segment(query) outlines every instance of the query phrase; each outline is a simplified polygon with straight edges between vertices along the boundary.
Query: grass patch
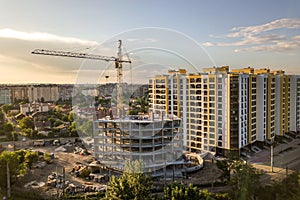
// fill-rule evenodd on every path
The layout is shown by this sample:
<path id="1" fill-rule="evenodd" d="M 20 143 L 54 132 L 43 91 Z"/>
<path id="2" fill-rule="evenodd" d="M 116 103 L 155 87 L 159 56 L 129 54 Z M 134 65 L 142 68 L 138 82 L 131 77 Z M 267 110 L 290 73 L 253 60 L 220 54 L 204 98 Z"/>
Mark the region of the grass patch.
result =
<path id="1" fill-rule="evenodd" d="M 67 195 L 66 194 L 65 199 L 74 199 L 78 200 L 82 199 L 93 200 L 97 200 L 101 198 L 105 197 L 105 192 L 100 192 L 96 194 L 78 194 L 73 196 L 69 195 Z"/>

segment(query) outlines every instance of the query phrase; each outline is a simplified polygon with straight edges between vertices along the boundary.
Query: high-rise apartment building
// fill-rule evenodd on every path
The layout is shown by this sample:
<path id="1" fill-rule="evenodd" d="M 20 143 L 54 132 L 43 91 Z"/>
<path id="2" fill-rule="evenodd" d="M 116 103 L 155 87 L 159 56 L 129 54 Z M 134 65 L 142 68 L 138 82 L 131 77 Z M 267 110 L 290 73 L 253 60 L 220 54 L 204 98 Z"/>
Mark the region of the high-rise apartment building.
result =
<path id="1" fill-rule="evenodd" d="M 273 72 L 275 76 L 275 83 L 276 87 L 275 92 L 275 122 L 276 120 L 275 127 L 275 134 L 280 135 L 282 135 L 290 130 L 290 75 L 286 75 L 285 76 L 284 71 L 281 70 Z"/>
<path id="2" fill-rule="evenodd" d="M 290 94 L 290 116 L 290 130 L 293 131 L 300 131 L 300 75 L 292 75 L 290 81 L 290 89 L 291 87 Z"/>
<path id="3" fill-rule="evenodd" d="M 244 111 L 247 113 L 249 134 L 248 135 L 248 142 L 252 143 L 256 141 L 262 141 L 269 140 L 274 137 L 275 133 L 275 75 L 268 69 L 262 69 L 256 70 L 253 68 L 246 68 L 244 69 L 232 70 L 233 73 L 246 74 L 249 76 L 247 90 L 248 94 L 243 98 L 247 99 L 248 109 Z"/>
<path id="4" fill-rule="evenodd" d="M 262 69 L 246 68 L 229 71 L 229 67 L 222 67 L 218 68 L 205 68 L 202 73 L 194 74 L 188 74 L 184 69 L 176 70 L 170 70 L 167 75 L 160 75 L 153 78 L 149 81 L 150 107 L 150 111 L 157 113 L 174 114 L 182 119 L 183 129 L 184 146 L 187 150 L 196 151 L 211 151 L 226 155 L 230 151 L 234 151 L 238 152 L 241 148 L 258 141 L 271 140 L 276 134 L 281 135 L 290 130 L 290 119 L 294 120 L 292 123 L 294 131 L 299 126 L 300 116 L 300 77 L 296 77 L 292 78 L 292 83 L 293 95 L 291 96 L 290 82 L 291 76 L 284 74 L 284 71 L 271 71 L 268 69 Z M 291 112 L 291 102 L 293 107 L 299 107 Z"/>
<path id="5" fill-rule="evenodd" d="M 187 147 L 187 104 L 187 72 L 183 68 L 179 70 L 169 70 L 168 75 L 159 75 L 154 78 L 149 80 L 149 92 L 150 112 L 157 116 L 162 115 L 171 114 L 181 118 L 183 126 L 183 146 Z"/>

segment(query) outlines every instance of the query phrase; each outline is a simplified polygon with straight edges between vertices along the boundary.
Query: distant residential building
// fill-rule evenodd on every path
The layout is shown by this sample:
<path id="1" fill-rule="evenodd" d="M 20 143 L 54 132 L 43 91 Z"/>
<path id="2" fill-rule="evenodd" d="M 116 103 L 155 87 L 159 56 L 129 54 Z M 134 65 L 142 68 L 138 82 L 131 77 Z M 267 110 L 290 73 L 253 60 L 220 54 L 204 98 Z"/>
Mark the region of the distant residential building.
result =
<path id="1" fill-rule="evenodd" d="M 75 87 L 71 84 L 64 84 L 62 85 L 58 85 L 58 89 L 59 99 L 64 100 L 62 101 L 66 100 L 70 100 L 72 97 L 73 91 L 73 87 Z"/>
<path id="2" fill-rule="evenodd" d="M 11 90 L 9 88 L 3 87 L 5 88 L 0 88 L 0 104 L 11 104 Z"/>
<path id="3" fill-rule="evenodd" d="M 30 113 L 41 112 L 45 112 L 49 111 L 50 107 L 50 104 L 48 103 L 32 102 L 34 103 L 21 104 L 20 107 L 20 113 L 22 113 L 26 115 Z"/>
<path id="4" fill-rule="evenodd" d="M 11 101 L 14 102 L 28 99 L 28 91 L 27 86 L 21 85 L 15 85 L 10 87 L 11 91 Z"/>
<path id="5" fill-rule="evenodd" d="M 57 85 L 34 85 L 28 87 L 28 96 L 29 102 L 37 101 L 41 101 L 50 102 L 57 101 L 59 98 L 59 90 Z"/>
<path id="6" fill-rule="evenodd" d="M 4 102 L 12 103 L 24 101 L 32 102 L 36 101 L 41 102 L 54 102 L 60 100 L 70 100 L 72 97 L 74 84 L 34 84 L 16 85 L 12 85 L 6 84 L 4 85 L 0 85 L 0 104 L 2 99 L 3 103 Z"/>

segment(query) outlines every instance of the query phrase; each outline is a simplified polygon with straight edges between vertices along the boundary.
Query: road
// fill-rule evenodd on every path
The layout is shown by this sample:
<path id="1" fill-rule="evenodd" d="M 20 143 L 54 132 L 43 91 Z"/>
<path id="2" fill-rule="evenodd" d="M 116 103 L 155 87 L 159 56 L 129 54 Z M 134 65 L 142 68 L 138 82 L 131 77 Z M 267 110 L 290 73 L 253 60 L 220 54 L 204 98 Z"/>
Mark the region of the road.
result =
<path id="1" fill-rule="evenodd" d="M 293 139 L 290 143 L 286 144 L 280 144 L 274 148 L 274 167 L 284 168 L 287 166 L 291 169 L 296 170 L 300 170 L 300 138 L 295 138 L 297 139 Z M 265 149 L 260 152 L 255 154 L 255 155 L 248 159 L 249 162 L 255 164 L 261 164 L 265 165 L 270 166 L 270 150 Z"/>
<path id="2" fill-rule="evenodd" d="M 281 180 L 286 177 L 286 175 L 300 170 L 300 139 L 298 138 L 293 140 L 287 144 L 280 144 L 274 148 L 274 162 L 273 173 L 272 171 L 270 161 L 270 150 L 265 149 L 248 159 L 248 163 L 249 161 L 256 169 L 263 170 L 265 174 L 261 178 L 261 182 L 267 184 L 271 183 L 271 180 Z"/>

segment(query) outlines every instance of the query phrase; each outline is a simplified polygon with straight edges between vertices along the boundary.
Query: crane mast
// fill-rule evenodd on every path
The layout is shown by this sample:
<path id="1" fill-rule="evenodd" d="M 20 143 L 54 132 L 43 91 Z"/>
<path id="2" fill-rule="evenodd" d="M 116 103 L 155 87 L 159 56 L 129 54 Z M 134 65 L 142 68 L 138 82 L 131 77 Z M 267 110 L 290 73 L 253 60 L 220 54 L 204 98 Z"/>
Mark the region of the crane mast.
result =
<path id="1" fill-rule="evenodd" d="M 117 116 L 122 117 L 123 115 L 123 110 L 122 106 L 123 100 L 122 96 L 123 94 L 123 74 L 122 63 L 120 62 L 115 62 L 115 66 L 117 69 Z M 122 42 L 123 41 L 119 40 L 118 53 L 118 61 L 121 61 L 122 59 Z"/>
<path id="2" fill-rule="evenodd" d="M 89 59 L 102 60 L 107 62 L 112 61 L 115 63 L 115 67 L 117 70 L 117 115 L 120 119 L 123 115 L 123 110 L 122 106 L 123 100 L 123 74 L 122 63 L 131 63 L 131 61 L 129 60 L 123 60 L 122 49 L 122 41 L 118 39 L 118 50 L 117 57 L 111 56 L 106 56 L 91 54 L 84 53 L 80 53 L 65 51 L 59 51 L 43 49 L 36 49 L 31 53 L 34 54 L 44 55 L 55 56 L 65 57 L 82 58 Z"/>

